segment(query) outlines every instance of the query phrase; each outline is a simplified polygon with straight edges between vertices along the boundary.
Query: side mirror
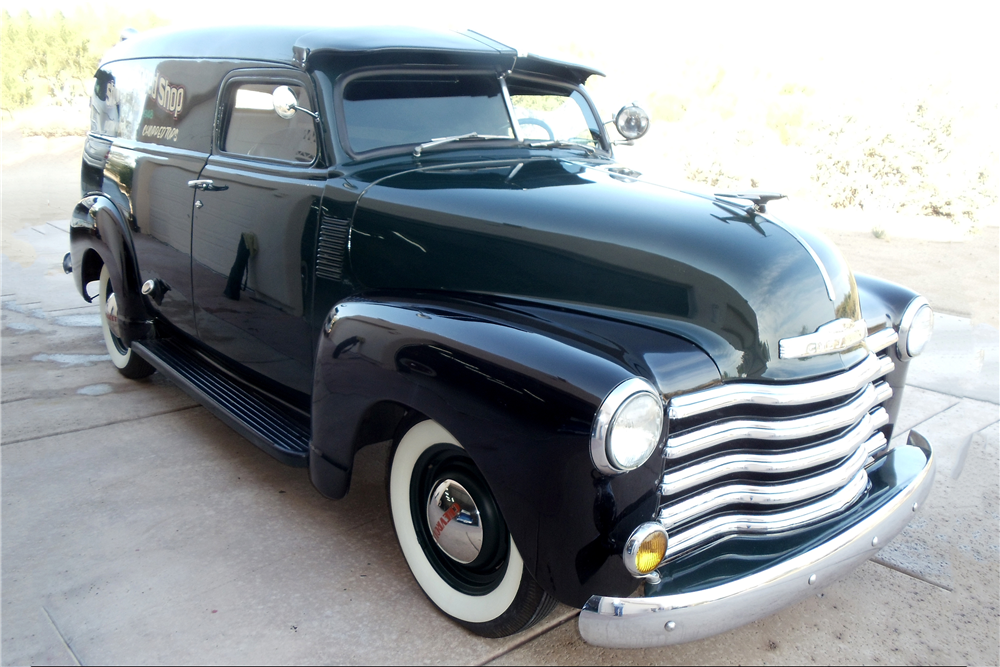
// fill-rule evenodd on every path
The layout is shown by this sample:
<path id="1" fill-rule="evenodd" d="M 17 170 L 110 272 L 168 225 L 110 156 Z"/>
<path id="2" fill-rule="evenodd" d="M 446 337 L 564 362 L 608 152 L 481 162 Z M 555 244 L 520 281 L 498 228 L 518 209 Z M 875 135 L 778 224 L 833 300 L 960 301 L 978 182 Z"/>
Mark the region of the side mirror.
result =
<path id="1" fill-rule="evenodd" d="M 298 110 L 312 117 L 315 121 L 319 121 L 319 114 L 298 105 L 296 95 L 289 86 L 278 86 L 272 93 L 272 101 L 274 110 L 277 115 L 283 119 L 287 120 L 292 118 Z"/>
<path id="2" fill-rule="evenodd" d="M 289 86 L 279 86 L 272 92 L 272 101 L 274 110 L 279 117 L 286 120 L 291 118 L 295 115 L 297 108 L 297 98 Z"/>
<path id="3" fill-rule="evenodd" d="M 616 115 L 614 121 L 617 130 L 624 138 L 630 142 L 641 137 L 646 134 L 649 128 L 649 116 L 639 105 L 634 104 L 623 107 Z"/>

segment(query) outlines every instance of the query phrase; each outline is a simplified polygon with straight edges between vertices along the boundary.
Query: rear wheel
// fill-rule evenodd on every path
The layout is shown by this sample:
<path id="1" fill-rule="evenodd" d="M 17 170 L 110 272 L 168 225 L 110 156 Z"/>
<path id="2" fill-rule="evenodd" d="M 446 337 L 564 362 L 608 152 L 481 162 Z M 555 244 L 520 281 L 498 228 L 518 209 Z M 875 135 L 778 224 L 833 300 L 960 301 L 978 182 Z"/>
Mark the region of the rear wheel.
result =
<path id="1" fill-rule="evenodd" d="M 101 316 L 102 328 L 107 349 L 112 362 L 118 369 L 121 374 L 131 379 L 140 379 L 148 376 L 155 372 L 155 368 L 132 351 L 122 340 L 118 331 L 118 305 L 110 275 L 106 265 L 101 268 L 99 292 L 99 304 Z"/>
<path id="2" fill-rule="evenodd" d="M 389 496 L 392 519 L 402 551 L 416 580 L 430 600 L 446 614 L 473 632 L 486 637 L 503 637 L 528 628 L 546 616 L 555 604 L 555 600 L 545 593 L 528 573 L 485 479 L 457 440 L 437 422 L 426 420 L 411 426 L 397 441 L 390 463 Z"/>

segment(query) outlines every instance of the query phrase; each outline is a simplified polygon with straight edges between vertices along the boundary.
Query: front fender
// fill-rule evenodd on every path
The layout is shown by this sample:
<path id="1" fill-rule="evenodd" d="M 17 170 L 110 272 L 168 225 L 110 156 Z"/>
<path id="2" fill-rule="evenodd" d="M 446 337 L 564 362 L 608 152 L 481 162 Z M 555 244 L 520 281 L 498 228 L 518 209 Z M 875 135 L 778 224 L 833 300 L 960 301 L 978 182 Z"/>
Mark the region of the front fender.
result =
<path id="1" fill-rule="evenodd" d="M 870 333 L 887 326 L 899 331 L 902 316 L 908 305 L 919 296 L 916 292 L 895 283 L 863 274 L 855 274 L 862 313 Z M 891 438 L 900 408 L 910 360 L 901 358 L 894 343 L 887 351 L 894 364 L 894 370 L 884 378 L 893 390 L 893 396 L 883 404 L 889 416 L 889 423 L 885 430 L 887 438 Z"/>
<path id="2" fill-rule="evenodd" d="M 312 481 L 325 496 L 342 497 L 346 492 L 362 419 L 374 406 L 388 401 L 436 420 L 458 438 L 487 479 L 528 568 L 540 585 L 564 603 L 580 606 L 597 590 L 627 595 L 638 585 L 620 562 L 621 548 L 636 525 L 654 516 L 662 461 L 656 453 L 639 469 L 609 478 L 597 472 L 590 458 L 590 434 L 596 409 L 612 389 L 627 378 L 642 376 L 658 385 L 665 395 L 719 380 L 717 368 L 699 348 L 667 334 L 565 312 L 502 302 L 433 295 L 355 297 L 339 304 L 329 316 L 318 350 L 313 398 L 313 445 L 310 460 Z"/>
<path id="3" fill-rule="evenodd" d="M 70 250 L 74 279 L 78 290 L 89 303 L 95 295 L 89 294 L 86 288 L 87 283 L 98 279 L 102 264 L 108 267 L 118 300 L 119 310 L 119 323 L 123 341 L 129 345 L 132 340 L 145 337 L 149 324 L 148 317 L 140 291 L 140 282 L 131 235 L 125 220 L 119 210 L 110 199 L 101 195 L 94 195 L 83 198 L 76 206 L 70 219 Z"/>

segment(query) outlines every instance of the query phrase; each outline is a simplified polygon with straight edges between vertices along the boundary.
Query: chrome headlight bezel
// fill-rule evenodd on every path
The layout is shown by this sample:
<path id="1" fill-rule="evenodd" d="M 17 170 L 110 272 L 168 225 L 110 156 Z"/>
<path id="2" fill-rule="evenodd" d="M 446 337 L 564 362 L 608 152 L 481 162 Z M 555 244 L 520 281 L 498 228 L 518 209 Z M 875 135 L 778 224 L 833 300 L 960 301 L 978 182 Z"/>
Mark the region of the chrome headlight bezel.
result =
<path id="1" fill-rule="evenodd" d="M 630 378 L 616 386 L 603 401 L 598 409 L 594 419 L 591 437 L 591 456 L 594 466 L 604 475 L 616 475 L 641 467 L 657 448 L 661 440 L 665 418 L 662 398 L 656 388 L 648 381 L 642 378 Z M 644 457 L 636 465 L 628 466 L 621 465 L 611 450 L 611 437 L 616 418 L 621 414 L 623 408 L 631 401 L 645 395 L 649 395 L 658 403 L 660 411 L 659 425 L 652 445 Z"/>
<path id="2" fill-rule="evenodd" d="M 899 357 L 902 361 L 907 361 L 919 355 L 925 348 L 931 337 L 933 330 L 933 320 L 934 314 L 926 298 L 918 296 L 908 304 L 900 320 L 896 350 Z M 911 345 L 911 333 L 913 332 L 915 323 L 920 327 L 920 318 L 924 317 L 920 311 L 926 308 L 930 318 L 931 333 L 927 333 L 926 338 L 915 351 Z"/>
<path id="3" fill-rule="evenodd" d="M 629 141 L 633 141 L 642 137 L 647 133 L 650 125 L 650 119 L 648 113 L 636 104 L 623 106 L 616 115 L 614 121 L 615 126 L 620 135 Z"/>
<path id="4" fill-rule="evenodd" d="M 623 561 L 629 573 L 633 576 L 639 578 L 650 578 L 664 558 L 662 554 L 654 569 L 644 572 L 638 567 L 638 560 L 639 552 L 644 542 L 654 534 L 663 534 L 664 556 L 669 542 L 669 535 L 662 525 L 656 522 L 647 522 L 638 526 L 627 541 L 623 551 Z"/>

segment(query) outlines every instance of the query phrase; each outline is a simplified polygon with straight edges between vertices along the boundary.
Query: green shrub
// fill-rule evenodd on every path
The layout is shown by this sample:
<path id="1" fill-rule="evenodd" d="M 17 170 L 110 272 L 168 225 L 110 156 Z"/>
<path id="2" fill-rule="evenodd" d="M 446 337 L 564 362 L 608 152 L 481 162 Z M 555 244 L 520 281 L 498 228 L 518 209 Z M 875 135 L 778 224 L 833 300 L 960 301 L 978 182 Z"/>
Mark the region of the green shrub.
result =
<path id="1" fill-rule="evenodd" d="M 125 15 L 110 9 L 99 12 L 90 7 L 76 11 L 70 18 L 60 12 L 35 15 L 25 11 L 15 16 L 3 10 L 2 46 L 3 62 L 1 108 L 8 111 L 42 103 L 68 104 L 73 98 L 88 94 L 89 83 L 104 52 L 119 40 L 121 31 L 126 27 L 145 29 L 164 24 L 164 20 L 148 12 L 137 15 Z"/>

